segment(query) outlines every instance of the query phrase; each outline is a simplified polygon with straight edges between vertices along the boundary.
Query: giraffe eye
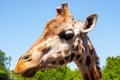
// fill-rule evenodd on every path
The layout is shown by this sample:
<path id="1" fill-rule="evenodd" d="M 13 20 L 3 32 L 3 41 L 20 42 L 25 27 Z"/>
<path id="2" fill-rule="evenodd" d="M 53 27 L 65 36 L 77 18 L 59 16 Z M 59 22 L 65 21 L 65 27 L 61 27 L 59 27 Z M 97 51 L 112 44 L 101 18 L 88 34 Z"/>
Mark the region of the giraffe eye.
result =
<path id="1" fill-rule="evenodd" d="M 67 29 L 69 30 L 65 30 L 60 33 L 59 36 L 61 39 L 69 40 L 73 38 L 74 34 L 73 30 L 71 29 Z"/>

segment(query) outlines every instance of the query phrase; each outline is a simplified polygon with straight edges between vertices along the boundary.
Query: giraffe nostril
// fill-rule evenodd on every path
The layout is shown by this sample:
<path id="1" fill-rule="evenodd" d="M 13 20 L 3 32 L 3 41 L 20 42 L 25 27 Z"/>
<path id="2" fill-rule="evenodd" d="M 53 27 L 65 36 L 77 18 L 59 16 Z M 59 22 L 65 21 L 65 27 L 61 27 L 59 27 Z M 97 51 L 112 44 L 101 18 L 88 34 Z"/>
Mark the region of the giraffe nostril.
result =
<path id="1" fill-rule="evenodd" d="M 32 60 L 30 56 L 32 55 L 26 55 L 24 56 L 23 56 L 22 60 L 25 61 L 31 61 Z"/>

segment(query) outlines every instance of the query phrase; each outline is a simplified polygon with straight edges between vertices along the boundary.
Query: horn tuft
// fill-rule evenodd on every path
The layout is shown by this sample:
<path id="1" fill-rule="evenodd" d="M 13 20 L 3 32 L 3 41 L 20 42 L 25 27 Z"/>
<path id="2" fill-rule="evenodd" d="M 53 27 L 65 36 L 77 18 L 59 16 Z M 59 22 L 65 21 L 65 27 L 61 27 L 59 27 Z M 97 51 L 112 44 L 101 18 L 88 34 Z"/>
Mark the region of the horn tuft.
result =
<path id="1" fill-rule="evenodd" d="M 64 8 L 68 8 L 68 6 L 66 2 L 63 2 L 62 5 L 63 10 Z"/>
<path id="2" fill-rule="evenodd" d="M 62 12 L 62 8 L 61 7 L 57 7 L 57 9 L 56 9 L 58 14 L 61 14 Z"/>

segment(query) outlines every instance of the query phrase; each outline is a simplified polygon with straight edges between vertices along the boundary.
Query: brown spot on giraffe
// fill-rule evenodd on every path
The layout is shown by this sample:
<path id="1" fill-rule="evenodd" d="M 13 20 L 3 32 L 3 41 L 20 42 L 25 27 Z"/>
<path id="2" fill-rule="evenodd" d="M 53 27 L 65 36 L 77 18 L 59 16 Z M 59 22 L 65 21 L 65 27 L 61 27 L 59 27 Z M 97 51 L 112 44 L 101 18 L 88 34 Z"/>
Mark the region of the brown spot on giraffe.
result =
<path id="1" fill-rule="evenodd" d="M 82 55 L 79 54 L 75 56 L 77 57 L 76 58 L 77 60 L 81 58 L 79 57 Z"/>
<path id="2" fill-rule="evenodd" d="M 66 56 L 65 59 L 66 61 L 69 60 L 70 56 Z"/>
<path id="3" fill-rule="evenodd" d="M 86 63 L 85 61 L 86 66 L 89 66 L 91 62 L 91 59 L 88 55 L 86 58 Z"/>
<path id="4" fill-rule="evenodd" d="M 43 50 L 42 52 L 46 54 L 47 53 L 50 51 L 51 47 L 48 47 L 44 49 Z"/>
<path id="5" fill-rule="evenodd" d="M 90 80 L 88 74 L 84 74 L 83 78 L 84 76 L 84 80 Z"/>
<path id="6" fill-rule="evenodd" d="M 71 53 L 70 58 L 70 63 L 74 58 L 75 54 L 73 53 Z"/>
<path id="7" fill-rule="evenodd" d="M 66 62 L 62 59 L 62 60 L 59 61 L 59 64 L 62 65 Z"/>
<path id="8" fill-rule="evenodd" d="M 56 61 L 53 61 L 50 63 L 55 64 L 56 64 Z"/>

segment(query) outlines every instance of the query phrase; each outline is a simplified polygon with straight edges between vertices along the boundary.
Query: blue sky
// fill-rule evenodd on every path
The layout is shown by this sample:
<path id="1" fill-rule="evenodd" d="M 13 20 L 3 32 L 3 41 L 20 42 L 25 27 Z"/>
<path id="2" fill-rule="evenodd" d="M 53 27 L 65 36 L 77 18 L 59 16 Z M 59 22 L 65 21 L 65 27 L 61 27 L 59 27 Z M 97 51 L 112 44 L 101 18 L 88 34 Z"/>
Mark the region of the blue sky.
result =
<path id="1" fill-rule="evenodd" d="M 97 23 L 95 29 L 89 33 L 89 36 L 95 48 L 97 53 L 100 58 L 100 60 L 101 68 L 104 64 L 105 66 L 105 61 L 106 57 L 111 56 L 115 56 L 120 55 L 120 27 L 118 23 L 120 23 L 120 7 L 119 5 L 120 1 L 118 0 L 110 0 L 112 1 L 104 0 L 0 0 L 0 49 L 4 51 L 5 52 L 7 56 L 12 56 L 11 67 L 9 68 L 14 69 L 16 63 L 19 57 L 28 50 L 31 46 L 40 36 L 44 29 L 44 27 L 47 21 L 55 17 L 56 13 L 56 7 L 61 6 L 62 1 L 63 2 L 67 2 L 72 13 L 75 18 L 76 19 L 80 19 L 78 20 L 84 21 L 87 16 L 91 14 L 96 13 L 99 15 Z M 75 64 L 72 63 L 68 65 L 73 69 L 75 68 Z"/>

